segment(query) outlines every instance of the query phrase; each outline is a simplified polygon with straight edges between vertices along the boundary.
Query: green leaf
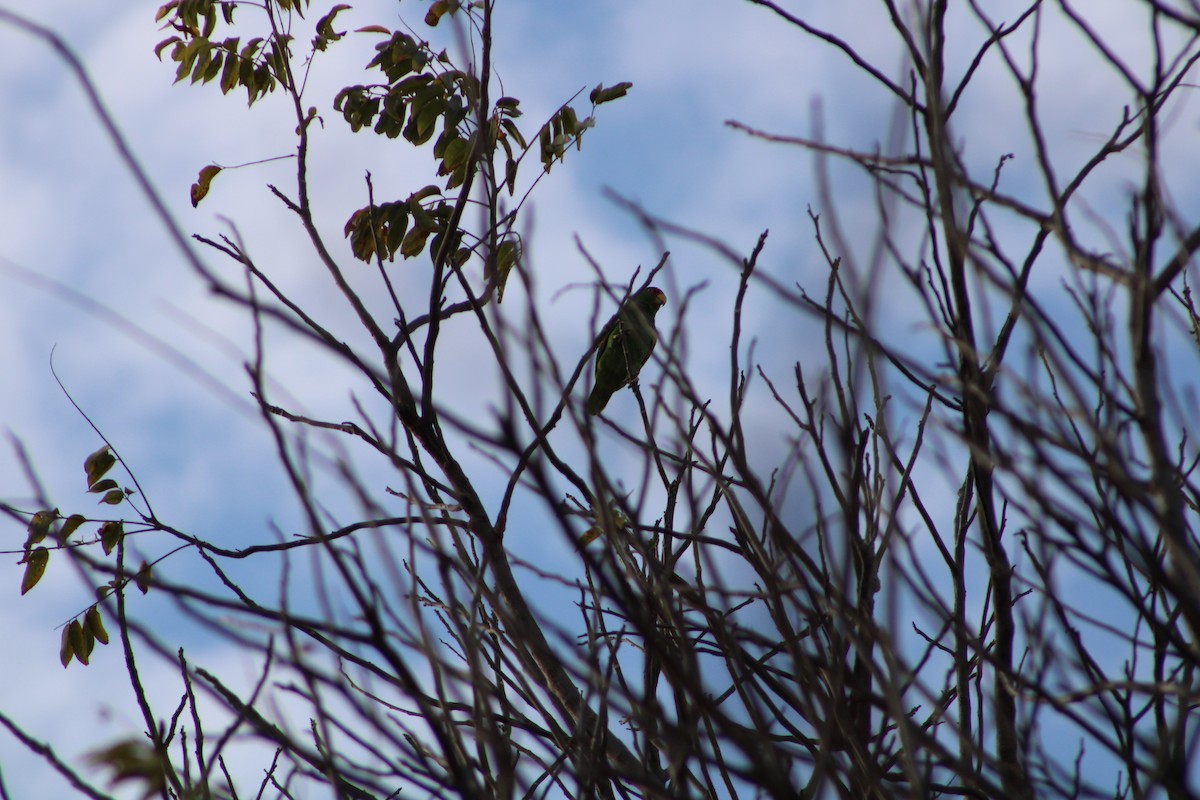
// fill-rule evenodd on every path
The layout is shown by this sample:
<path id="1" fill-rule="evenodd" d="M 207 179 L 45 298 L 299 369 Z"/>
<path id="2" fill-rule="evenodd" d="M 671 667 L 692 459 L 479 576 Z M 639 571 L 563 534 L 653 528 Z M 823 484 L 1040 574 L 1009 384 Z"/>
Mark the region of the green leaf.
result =
<path id="1" fill-rule="evenodd" d="M 112 505 L 116 505 L 122 502 L 125 498 L 125 493 L 119 489 L 114 489 L 107 492 L 101 500 L 101 503 Z"/>
<path id="2" fill-rule="evenodd" d="M 368 65 L 368 69 L 377 67 L 385 73 L 390 83 L 395 83 L 408 74 L 421 71 L 428 62 L 428 58 L 414 38 L 400 31 L 394 31 L 389 41 L 376 45 L 377 54 Z"/>
<path id="3" fill-rule="evenodd" d="M 286 34 L 278 34 L 272 37 L 266 53 L 266 58 L 271 67 L 271 71 L 275 79 L 285 88 L 289 88 L 288 67 L 290 56 L 290 49 L 289 44 L 292 37 Z"/>
<path id="4" fill-rule="evenodd" d="M 264 40 L 262 37 L 256 37 L 249 40 L 240 53 L 240 60 L 251 67 Z"/>
<path id="5" fill-rule="evenodd" d="M 505 180 L 510 196 L 515 196 L 515 184 L 518 172 L 518 162 L 510 157 L 506 160 L 505 171 Z"/>
<path id="6" fill-rule="evenodd" d="M 58 510 L 42 510 L 37 512 L 31 517 L 27 530 L 26 548 L 45 539 L 50 531 L 50 525 L 60 517 Z"/>
<path id="7" fill-rule="evenodd" d="M 350 239 L 351 250 L 355 258 L 369 263 L 374 257 L 376 247 L 374 239 L 374 230 L 371 223 L 370 208 L 363 208 L 354 212 L 346 223 L 344 230 L 344 236 Z"/>
<path id="8" fill-rule="evenodd" d="M 152 566 L 144 560 L 134 578 L 135 584 L 142 593 L 144 595 L 148 593 L 151 587 L 152 581 Z"/>
<path id="9" fill-rule="evenodd" d="M 539 141 L 540 159 L 544 166 L 545 171 L 549 171 L 554 158 L 554 152 L 551 146 L 551 131 L 549 126 L 543 126 L 539 133 Z"/>
<path id="10" fill-rule="evenodd" d="M 528 145 L 525 139 L 513 121 L 509 119 L 502 119 L 499 124 L 505 133 L 516 141 L 520 149 L 524 150 Z"/>
<path id="11" fill-rule="evenodd" d="M 215 29 L 216 25 L 215 5 L 210 0 L 206 0 L 202 3 L 204 12 L 204 25 L 202 31 L 203 37 L 209 37 Z"/>
<path id="12" fill-rule="evenodd" d="M 175 80 L 177 83 L 191 72 L 194 63 L 200 49 L 206 42 L 202 39 L 196 38 L 186 42 L 181 42 L 171 51 L 171 58 L 178 63 Z"/>
<path id="13" fill-rule="evenodd" d="M 441 195 L 441 189 L 435 184 L 429 184 L 412 194 L 408 199 L 409 206 L 412 206 L 429 197 Z"/>
<path id="14" fill-rule="evenodd" d="M 410 198 L 407 205 L 411 213 L 414 225 L 420 229 L 427 233 L 439 229 L 439 224 L 432 214 L 412 198 Z"/>
<path id="15" fill-rule="evenodd" d="M 334 19 L 339 12 L 352 8 L 345 4 L 337 4 L 327 14 L 319 19 L 316 25 L 317 36 L 313 40 L 314 50 L 325 51 L 329 43 L 341 39 L 345 34 L 335 32 L 332 27 Z"/>
<path id="16" fill-rule="evenodd" d="M 440 93 L 434 91 L 419 108 L 415 99 L 410 114 L 409 124 L 404 131 L 405 138 L 415 145 L 421 145 L 427 142 L 432 136 L 436 128 L 437 121 L 447 109 L 447 103 Z"/>
<path id="17" fill-rule="evenodd" d="M 94 647 L 94 637 L 89 630 L 82 625 L 78 620 L 73 620 L 69 627 L 69 634 L 75 657 L 85 666 L 89 665 L 90 655 Z"/>
<path id="18" fill-rule="evenodd" d="M 576 113 L 572 107 L 568 106 L 564 106 L 559 113 L 562 123 L 562 132 L 569 137 L 575 136 L 578 130 L 578 119 Z"/>
<path id="19" fill-rule="evenodd" d="M 224 61 L 224 65 L 219 85 L 223 94 L 227 94 L 238 85 L 240 77 L 240 68 L 241 60 L 236 50 L 231 50 L 225 54 Z"/>
<path id="20" fill-rule="evenodd" d="M 70 629 L 69 625 L 63 628 L 60 645 L 60 662 L 65 669 L 68 666 L 74 655 L 74 650 L 71 642 Z"/>
<path id="21" fill-rule="evenodd" d="M 515 238 L 506 238 L 498 244 L 494 258 L 498 293 L 497 302 L 502 302 L 507 279 L 513 267 L 519 260 L 521 253 L 520 241 Z"/>
<path id="22" fill-rule="evenodd" d="M 66 519 L 58 534 L 60 541 L 66 541 L 86 520 L 85 516 L 78 514 L 74 514 Z"/>
<path id="23" fill-rule="evenodd" d="M 506 96 L 499 99 L 494 103 L 496 107 L 503 114 L 508 117 L 514 118 L 522 115 L 518 107 L 520 101 L 515 98 Z"/>
<path id="24" fill-rule="evenodd" d="M 467 117 L 470 112 L 470 107 L 460 94 L 453 92 L 447 98 L 447 106 L 444 116 L 443 126 L 445 131 L 452 131 L 457 129 Z"/>
<path id="25" fill-rule="evenodd" d="M 344 233 L 350 240 L 351 248 L 355 257 L 365 262 L 369 263 L 377 257 L 381 259 L 392 259 L 401 242 L 407 228 L 409 214 L 406 202 L 388 202 L 376 206 L 373 210 L 369 207 L 356 210 L 346 224 Z"/>
<path id="26" fill-rule="evenodd" d="M 464 164 L 470 152 L 470 142 L 460 138 L 454 138 L 446 148 L 443 158 L 443 170 L 440 174 L 448 174 Z"/>
<path id="27" fill-rule="evenodd" d="M 457 258 L 462 232 L 455 230 L 447 237 L 446 231 L 439 231 L 434 237 L 429 247 L 429 253 L 432 258 L 441 258 L 443 262 L 456 266 L 461 266 L 457 263 Z"/>
<path id="28" fill-rule="evenodd" d="M 86 644 L 82 626 L 78 620 L 74 620 L 67 626 L 67 635 L 70 642 L 71 649 L 75 656 L 82 662 L 86 664 Z"/>
<path id="29" fill-rule="evenodd" d="M 21 594 L 23 595 L 30 591 L 41 580 L 47 566 L 50 554 L 48 549 L 44 547 L 37 547 L 28 553 L 23 560 L 26 565 L 21 585 Z"/>
<path id="30" fill-rule="evenodd" d="M 384 98 L 380 118 L 375 128 L 375 132 L 385 135 L 389 138 L 397 138 L 401 133 L 403 129 L 408 107 L 408 96 L 394 88 Z"/>
<path id="31" fill-rule="evenodd" d="M 193 64 L 191 71 L 190 82 L 194 84 L 200 81 L 206 73 L 210 62 L 211 48 L 211 43 L 206 39 L 197 39 L 198 44 L 192 56 Z"/>
<path id="32" fill-rule="evenodd" d="M 107 444 L 88 456 L 85 460 L 84 467 L 89 489 L 95 485 L 115 464 L 116 460 Z"/>
<path id="33" fill-rule="evenodd" d="M 106 555 L 110 555 L 117 546 L 123 536 L 123 524 L 119 521 L 109 521 L 102 524 L 98 532 L 103 549 Z"/>
<path id="34" fill-rule="evenodd" d="M 91 493 L 100 493 L 119 487 L 115 479 L 107 478 L 102 480 L 101 480 L 91 486 L 88 491 Z"/>
<path id="35" fill-rule="evenodd" d="M 378 108 L 378 99 L 371 97 L 366 86 L 356 85 L 341 90 L 334 98 L 334 109 L 342 112 L 344 118 L 354 133 L 369 124 Z M 388 100 L 389 104 L 393 101 L 389 95 Z M 400 112 L 404 110 L 401 105 Z"/>
<path id="36" fill-rule="evenodd" d="M 422 227 L 419 226 L 411 228 L 404 237 L 402 241 L 400 249 L 401 255 L 405 258 L 412 258 L 420 254 L 424 250 L 425 244 L 431 231 Z"/>
<path id="37" fill-rule="evenodd" d="M 598 84 L 590 93 L 589 98 L 593 105 L 598 105 L 615 100 L 626 95 L 628 90 L 634 85 L 630 82 L 622 82 L 610 87 L 605 88 L 602 84 Z"/>
<path id="38" fill-rule="evenodd" d="M 443 159 L 446 150 L 454 140 L 460 138 L 457 131 L 452 129 L 444 128 L 442 133 L 436 140 L 433 150 L 433 155 L 435 159 Z M 445 174 L 440 171 L 439 174 Z"/>
<path id="39" fill-rule="evenodd" d="M 248 95 L 248 103 L 252 104 L 275 88 L 277 82 L 272 73 L 267 63 L 264 62 L 254 67 L 250 76 L 242 82 L 246 86 Z"/>
<path id="40" fill-rule="evenodd" d="M 223 54 L 219 51 L 213 53 L 211 59 L 204 70 L 202 78 L 202 83 L 209 83 L 220 74 L 223 64 Z"/>
<path id="41" fill-rule="evenodd" d="M 394 256 L 402 242 L 408 226 L 409 214 L 404 204 L 394 202 L 389 209 L 386 226 L 386 244 L 389 258 Z"/>

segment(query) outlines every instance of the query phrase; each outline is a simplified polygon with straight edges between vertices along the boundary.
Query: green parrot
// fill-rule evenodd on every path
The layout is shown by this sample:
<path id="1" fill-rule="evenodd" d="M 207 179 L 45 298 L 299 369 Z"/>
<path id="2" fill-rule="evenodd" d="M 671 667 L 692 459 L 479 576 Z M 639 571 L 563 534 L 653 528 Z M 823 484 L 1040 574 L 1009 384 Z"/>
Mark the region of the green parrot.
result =
<path id="1" fill-rule="evenodd" d="M 613 394 L 620 389 L 635 382 L 641 369 L 649 358 L 659 338 L 654 328 L 654 316 L 667 301 L 665 293 L 656 287 L 648 287 L 639 291 L 626 302 L 602 332 L 596 356 L 594 386 L 587 400 L 586 409 L 588 414 L 595 415 L 602 411 Z"/>

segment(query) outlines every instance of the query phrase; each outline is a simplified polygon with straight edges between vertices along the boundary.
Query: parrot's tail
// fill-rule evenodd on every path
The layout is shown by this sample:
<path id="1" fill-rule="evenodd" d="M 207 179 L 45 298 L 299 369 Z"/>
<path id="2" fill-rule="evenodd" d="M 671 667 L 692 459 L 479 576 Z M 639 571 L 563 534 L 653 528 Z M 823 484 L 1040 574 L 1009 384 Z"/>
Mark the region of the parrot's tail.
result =
<path id="1" fill-rule="evenodd" d="M 586 412 L 590 415 L 595 415 L 600 413 L 605 407 L 612 393 L 602 392 L 599 386 L 594 386 L 588 398 L 585 406 Z"/>

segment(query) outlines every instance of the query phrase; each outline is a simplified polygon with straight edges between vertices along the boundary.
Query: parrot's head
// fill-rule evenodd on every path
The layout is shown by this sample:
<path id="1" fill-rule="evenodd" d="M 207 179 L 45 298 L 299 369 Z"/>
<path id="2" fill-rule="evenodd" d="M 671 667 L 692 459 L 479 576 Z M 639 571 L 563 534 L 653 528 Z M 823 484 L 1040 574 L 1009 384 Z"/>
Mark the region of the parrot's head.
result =
<path id="1" fill-rule="evenodd" d="M 652 286 L 641 290 L 635 297 L 637 304 L 651 316 L 652 316 L 663 306 L 667 303 L 667 298 L 665 294 L 661 289 Z"/>

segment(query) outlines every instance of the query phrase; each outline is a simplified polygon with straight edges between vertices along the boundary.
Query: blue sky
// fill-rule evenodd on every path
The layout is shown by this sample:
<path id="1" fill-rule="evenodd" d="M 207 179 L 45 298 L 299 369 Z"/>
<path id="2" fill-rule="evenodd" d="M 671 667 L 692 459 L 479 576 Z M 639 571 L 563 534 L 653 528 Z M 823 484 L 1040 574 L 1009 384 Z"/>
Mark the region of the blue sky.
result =
<path id="1" fill-rule="evenodd" d="M 241 312 L 207 295 L 141 196 L 65 68 L 44 45 L 11 28 L 0 26 L 0 367 L 10 380 L 0 396 L 0 425 L 22 438 L 47 488 L 64 510 L 84 506 L 82 460 L 100 444 L 50 374 L 50 353 L 65 387 L 136 468 L 161 517 L 230 544 L 296 523 L 267 435 L 256 422 L 240 363 L 249 352 L 250 330 Z M 544 179 L 527 214 L 543 312 L 566 353 L 585 351 L 589 295 L 557 290 L 593 278 L 574 241 L 578 236 L 616 283 L 660 256 L 632 219 L 602 196 L 606 187 L 746 253 L 762 230 L 771 229 L 762 267 L 784 283 L 821 290 L 824 273 L 805 208 L 838 216 L 847 260 L 867 257 L 875 223 L 869 185 L 854 171 L 831 166 L 838 206 L 822 209 L 810 154 L 748 138 L 724 125 L 729 118 L 779 134 L 811 136 L 819 129 L 840 145 L 870 149 L 886 140 L 894 109 L 889 97 L 861 79 L 839 53 L 787 28 L 765 11 L 740 2 L 536 3 L 512 1 L 498 5 L 497 71 L 507 93 L 521 98 L 527 131 L 580 89 L 627 80 L 635 85 L 627 98 L 603 107 L 582 148 Z M 187 190 L 202 165 L 246 163 L 291 153 L 291 120 L 274 96 L 247 112 L 241 98 L 172 82 L 174 68 L 153 58 L 155 3 L 45 1 L 32 13 L 75 47 L 129 142 L 185 232 L 229 233 L 226 217 L 286 286 L 337 325 L 351 326 L 347 312 L 327 302 L 328 290 L 299 229 L 264 187 L 291 185 L 290 160 L 223 173 L 199 210 L 188 204 Z M 57 669 L 58 626 L 90 601 L 71 573 L 53 569 L 31 598 L 18 598 L 19 568 L 0 579 L 0 634 L 22 658 L 8 660 L 0 707 L 74 757 L 98 741 L 138 729 L 118 694 L 126 684 L 116 652 L 103 654 L 89 669 Z M 336 88 L 357 78 L 376 39 L 363 35 L 335 48 L 311 77 L 310 92 L 326 123 L 314 139 L 312 178 L 320 226 L 336 244 L 348 212 L 365 204 L 362 176 L 370 168 L 378 196 L 405 196 L 428 167 L 428 154 L 368 135 L 352 136 L 330 104 Z M 1049 140 L 1068 163 L 1109 131 L 1126 99 L 1076 35 L 1064 34 L 1049 20 L 1044 36 L 1056 37 L 1043 62 Z M 964 102 L 958 128 L 968 163 L 989 167 L 1009 152 L 1003 186 L 1034 187 L 1036 168 L 1010 80 L 986 68 Z M 665 283 L 674 292 L 709 280 L 687 321 L 690 365 L 702 386 L 717 394 L 727 366 L 724 329 L 716 316 L 736 284 L 736 275 L 710 251 L 674 241 Z M 348 394 L 337 365 L 282 339 L 270 355 L 272 376 L 314 416 L 345 419 Z M 868 3 L 790 3 L 811 22 L 842 33 L 898 75 L 903 65 L 886 25 L 857 25 Z M 811 346 L 808 326 L 761 297 L 747 323 L 765 361 L 783 368 Z M 1089 19 L 1136 62 L 1147 51 L 1143 25 L 1124 2 L 1090 3 Z M 9 789 L 22 796 L 50 796 L 54 781 L 21 746 L 0 735 L 0 761 Z M 1138 163 L 1134 152 L 1108 166 L 1088 198 L 1101 217 L 1122 205 Z M 377 1 L 343 14 L 338 27 L 396 23 L 398 13 L 418 24 L 422 4 Z M 485 414 L 493 398 L 465 352 L 461 369 L 446 370 L 468 407 Z M 932 343 L 902 304 L 882 302 L 879 319 L 905 343 Z M 1194 146 L 1197 108 L 1184 101 L 1173 114 L 1173 153 Z M 0 450 L 0 497 L 20 503 L 25 483 L 15 458 Z M 765 452 L 780 450 L 774 413 L 764 408 L 757 432 Z M 127 321 L 119 324 L 90 312 L 47 282 L 62 284 Z M 1167 176 L 1182 209 L 1196 206 L 1195 192 L 1183 177 Z M 402 285 L 420 287 L 419 265 L 399 264 Z M 1034 284 L 1054 292 L 1062 273 L 1048 270 Z M 959 20 L 964 41 L 978 42 L 979 26 Z M 1014 3 L 990 3 L 998 19 L 1011 17 Z M 200 251 L 207 264 L 235 275 L 216 255 Z M 166 670 L 149 677 L 169 692 L 173 678 Z M 626 401 L 615 413 L 631 422 L 637 411 Z M 128 324 L 150 333 L 157 343 L 130 334 Z M 19 547 L 23 532 L 10 529 L 11 548 Z"/>

